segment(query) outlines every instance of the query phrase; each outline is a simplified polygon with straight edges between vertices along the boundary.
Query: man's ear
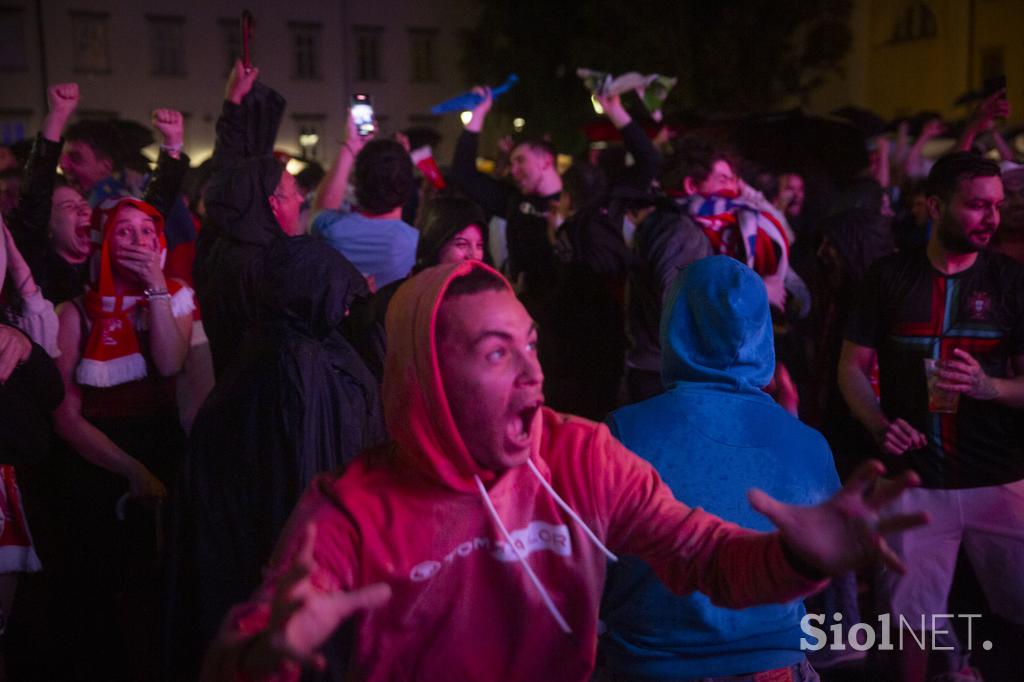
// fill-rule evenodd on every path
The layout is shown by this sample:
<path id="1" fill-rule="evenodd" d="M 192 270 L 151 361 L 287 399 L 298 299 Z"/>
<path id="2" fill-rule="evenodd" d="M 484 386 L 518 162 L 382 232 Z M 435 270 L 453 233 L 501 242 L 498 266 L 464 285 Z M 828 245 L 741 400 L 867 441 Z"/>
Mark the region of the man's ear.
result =
<path id="1" fill-rule="evenodd" d="M 545 152 L 541 153 L 545 170 L 549 169 L 553 169 L 557 173 L 557 168 L 555 158 L 553 155 Z"/>
<path id="2" fill-rule="evenodd" d="M 945 203 L 940 197 L 933 195 L 925 197 L 926 205 L 929 217 L 934 224 L 940 221 L 945 210 Z"/>
<path id="3" fill-rule="evenodd" d="M 691 176 L 686 176 L 683 181 L 683 189 L 685 194 L 689 195 L 698 194 L 697 182 L 696 184 Z"/>

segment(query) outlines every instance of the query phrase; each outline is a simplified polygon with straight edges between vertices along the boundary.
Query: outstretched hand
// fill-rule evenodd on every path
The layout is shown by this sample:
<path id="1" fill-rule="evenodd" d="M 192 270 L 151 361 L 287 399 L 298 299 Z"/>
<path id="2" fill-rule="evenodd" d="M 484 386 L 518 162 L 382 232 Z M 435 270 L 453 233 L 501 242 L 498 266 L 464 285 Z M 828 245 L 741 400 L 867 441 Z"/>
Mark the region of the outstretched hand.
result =
<path id="1" fill-rule="evenodd" d="M 241 59 L 236 59 L 228 79 L 225 90 L 225 99 L 237 105 L 241 103 L 242 99 L 247 95 L 252 88 L 259 75 L 259 69 L 255 67 L 245 67 L 242 63 Z"/>
<path id="2" fill-rule="evenodd" d="M 810 507 L 785 504 L 756 489 L 750 491 L 748 497 L 753 507 L 769 518 L 780 531 L 784 542 L 803 562 L 827 575 L 837 575 L 879 560 L 892 569 L 905 573 L 905 566 L 884 540 L 886 534 L 903 532 L 929 522 L 928 514 L 921 512 L 880 517 L 883 506 L 899 497 L 907 488 L 919 485 L 919 476 L 909 471 L 891 481 L 879 480 L 885 470 L 878 460 L 870 460 L 857 468 L 842 489 L 825 502 Z"/>
<path id="3" fill-rule="evenodd" d="M 268 650 L 264 651 L 266 668 L 274 670 L 286 665 L 312 666 L 321 669 L 325 666 L 325 659 L 318 651 L 320 647 L 343 622 L 357 612 L 380 607 L 390 599 L 391 591 L 387 584 L 379 583 L 350 592 L 337 591 L 326 592 L 315 584 L 313 577 L 317 570 L 314 552 L 316 541 L 316 526 L 311 523 L 306 526 L 303 544 L 294 564 L 279 584 L 272 607 L 268 629 L 265 634 Z"/>

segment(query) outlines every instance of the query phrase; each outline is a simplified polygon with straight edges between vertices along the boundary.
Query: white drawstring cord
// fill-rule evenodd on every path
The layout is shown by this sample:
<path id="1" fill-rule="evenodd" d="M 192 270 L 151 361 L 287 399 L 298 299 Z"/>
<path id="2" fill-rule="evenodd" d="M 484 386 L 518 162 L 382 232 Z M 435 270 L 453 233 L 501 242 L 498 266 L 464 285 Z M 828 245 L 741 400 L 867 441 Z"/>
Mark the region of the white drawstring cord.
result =
<path id="1" fill-rule="evenodd" d="M 618 560 L 617 556 L 608 549 L 579 517 L 575 511 L 571 509 L 543 477 L 531 459 L 527 459 L 527 465 L 534 474 L 540 483 L 547 491 L 561 508 L 569 515 L 585 534 L 606 556 L 610 560 L 614 562 Z"/>
<path id="2" fill-rule="evenodd" d="M 488 510 L 517 559 L 540 594 L 547 608 L 565 634 L 571 634 L 572 630 L 551 599 L 548 593 L 530 566 L 521 553 L 493 505 L 482 482 L 478 476 L 474 475 L 474 479 Z"/>

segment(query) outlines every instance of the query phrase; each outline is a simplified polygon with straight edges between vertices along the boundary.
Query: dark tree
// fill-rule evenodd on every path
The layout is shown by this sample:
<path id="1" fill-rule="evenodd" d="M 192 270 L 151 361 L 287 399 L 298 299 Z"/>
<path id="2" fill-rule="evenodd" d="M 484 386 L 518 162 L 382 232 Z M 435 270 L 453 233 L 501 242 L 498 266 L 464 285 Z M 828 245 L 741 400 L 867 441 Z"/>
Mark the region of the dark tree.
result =
<path id="1" fill-rule="evenodd" d="M 637 3 L 620 0 L 482 0 L 478 25 L 464 36 L 463 70 L 468 82 L 497 82 L 513 71 L 521 76 L 521 84 L 497 104 L 498 111 L 525 117 L 532 128 L 550 131 L 558 144 L 570 143 L 582 122 L 593 115 L 575 68 L 582 66 L 619 73 L 624 71 L 657 72 L 681 79 L 665 107 L 670 111 L 690 110 L 705 114 L 739 115 L 773 110 L 790 98 L 803 96 L 820 86 L 829 72 L 837 70 L 852 41 L 848 24 L 853 0 L 646 0 Z"/>

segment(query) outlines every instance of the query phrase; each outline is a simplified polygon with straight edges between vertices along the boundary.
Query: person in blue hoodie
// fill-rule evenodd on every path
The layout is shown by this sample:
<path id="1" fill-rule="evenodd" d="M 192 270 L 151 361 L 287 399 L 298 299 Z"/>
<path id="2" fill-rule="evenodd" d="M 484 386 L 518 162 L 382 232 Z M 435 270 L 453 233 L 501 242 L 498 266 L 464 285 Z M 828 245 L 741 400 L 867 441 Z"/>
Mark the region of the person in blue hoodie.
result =
<path id="1" fill-rule="evenodd" d="M 698 260 L 682 271 L 667 295 L 661 323 L 662 377 L 668 392 L 613 412 L 606 420 L 612 432 L 628 448 L 651 463 L 678 499 L 750 529 L 769 532 L 772 523 L 749 506 L 747 491 L 755 486 L 788 503 L 808 505 L 823 501 L 840 487 L 829 446 L 819 433 L 799 422 L 761 390 L 773 377 L 775 358 L 772 327 L 766 290 L 761 278 L 743 263 L 724 255 Z M 647 565 L 634 557 L 610 565 L 600 616 L 607 630 L 600 640 L 607 670 L 615 680 L 684 680 L 779 671 L 779 679 L 802 681 L 819 679 L 800 649 L 803 606 L 800 601 L 735 610 L 717 607 L 701 592 L 679 597 L 667 590 Z"/>

